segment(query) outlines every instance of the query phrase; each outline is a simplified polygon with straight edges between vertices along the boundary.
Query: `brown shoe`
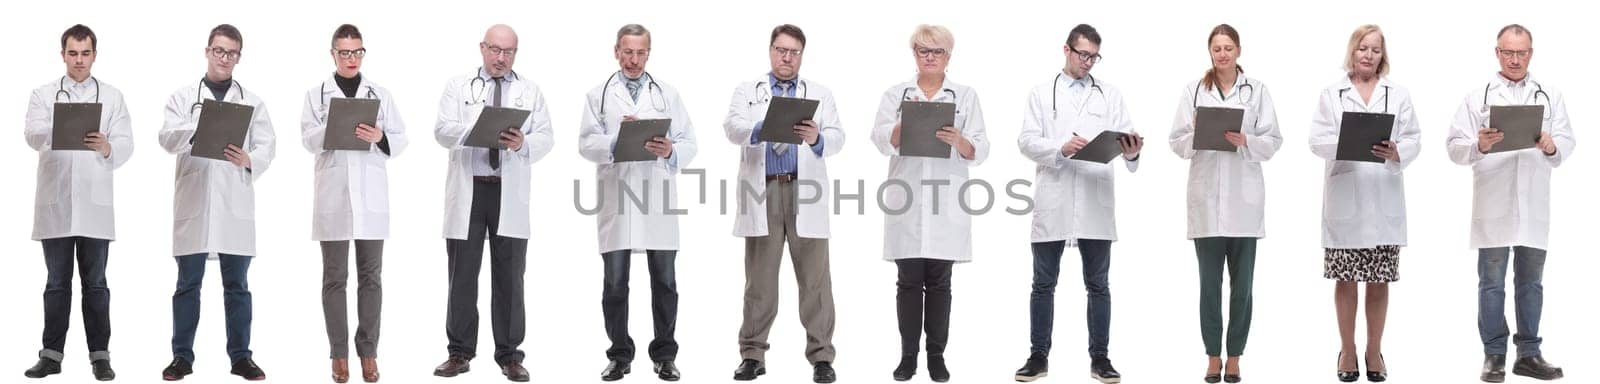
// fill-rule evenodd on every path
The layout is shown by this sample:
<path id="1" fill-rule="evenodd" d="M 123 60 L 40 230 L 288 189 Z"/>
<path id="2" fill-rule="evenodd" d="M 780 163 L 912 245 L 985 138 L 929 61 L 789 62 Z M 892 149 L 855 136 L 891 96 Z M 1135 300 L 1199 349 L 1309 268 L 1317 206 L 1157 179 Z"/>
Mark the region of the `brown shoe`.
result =
<path id="1" fill-rule="evenodd" d="M 331 378 L 336 383 L 347 383 L 349 379 L 348 360 L 347 358 L 332 358 L 332 373 Z"/>
<path id="2" fill-rule="evenodd" d="M 367 383 L 375 383 L 379 381 L 379 373 L 377 364 L 375 358 L 361 358 L 360 361 L 362 369 L 362 374 L 363 380 Z"/>
<path id="3" fill-rule="evenodd" d="M 437 367 L 434 372 L 434 376 L 445 377 L 454 377 L 460 374 L 470 372 L 470 366 L 468 360 L 462 357 L 451 355 L 448 360 Z"/>

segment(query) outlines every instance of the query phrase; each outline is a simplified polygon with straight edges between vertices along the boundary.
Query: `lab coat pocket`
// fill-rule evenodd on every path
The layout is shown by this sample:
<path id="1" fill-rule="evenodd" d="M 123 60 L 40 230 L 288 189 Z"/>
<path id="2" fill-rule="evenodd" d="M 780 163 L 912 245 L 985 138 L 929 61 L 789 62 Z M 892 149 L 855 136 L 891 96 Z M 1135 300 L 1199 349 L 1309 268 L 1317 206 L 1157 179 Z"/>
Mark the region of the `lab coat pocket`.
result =
<path id="1" fill-rule="evenodd" d="M 1531 184 L 1528 189 L 1531 200 L 1528 205 L 1528 209 L 1532 210 L 1532 215 L 1535 220 L 1543 222 L 1548 222 L 1550 218 L 1551 205 L 1550 192 L 1550 173 L 1545 173 L 1536 172 L 1531 178 Z"/>
<path id="2" fill-rule="evenodd" d="M 1104 207 L 1110 208 L 1114 207 L 1115 202 L 1114 181 L 1114 168 L 1108 165 L 1098 164 L 1094 164 L 1091 171 L 1094 175 L 1089 179 L 1093 182 L 1085 190 L 1091 190 L 1097 197 L 1098 203 Z"/>
<path id="3" fill-rule="evenodd" d="M 37 172 L 39 176 L 36 187 L 36 203 L 41 206 L 57 204 L 66 192 L 56 187 L 71 187 L 70 173 L 66 171 L 69 167 L 67 162 L 57 158 L 57 152 L 45 151 L 41 155 Z"/>
<path id="4" fill-rule="evenodd" d="M 343 210 L 348 197 L 340 187 L 346 184 L 336 181 L 342 178 L 343 169 L 337 168 L 319 168 L 315 172 L 314 188 L 315 192 L 314 199 L 314 213 L 337 213 Z"/>
<path id="5" fill-rule="evenodd" d="M 386 164 L 381 161 L 370 161 L 364 168 L 364 177 L 362 183 L 364 206 L 367 211 L 382 213 L 389 212 L 389 203 Z"/>
<path id="6" fill-rule="evenodd" d="M 91 201 L 94 205 L 105 206 L 111 206 L 113 203 L 113 177 L 111 171 L 107 169 L 97 169 L 91 171 L 91 177 L 90 190 Z"/>
<path id="7" fill-rule="evenodd" d="M 242 175 L 238 175 L 237 183 L 231 183 L 225 187 L 229 190 L 225 192 L 229 197 L 225 202 L 229 207 L 236 219 L 247 220 L 254 220 L 254 214 L 253 183 L 250 176 L 242 170 L 238 170 Z"/>
<path id="8" fill-rule="evenodd" d="M 178 176 L 175 186 L 174 219 L 179 220 L 192 219 L 200 216 L 203 212 L 209 199 L 205 185 L 206 181 L 202 173 L 192 171 Z"/>
<path id="9" fill-rule="evenodd" d="M 1244 202 L 1253 206 L 1259 206 L 1263 203 L 1265 190 L 1264 180 L 1259 169 L 1251 169 L 1245 171 L 1241 185 L 1241 191 Z"/>
<path id="10" fill-rule="evenodd" d="M 1378 196 L 1380 207 L 1384 208 L 1382 214 L 1391 218 L 1398 218 L 1402 219 L 1406 217 L 1406 197 L 1404 191 L 1403 182 L 1401 176 L 1397 175 L 1386 175 L 1390 178 L 1381 186 L 1382 195 Z"/>
<path id="11" fill-rule="evenodd" d="M 1347 220 L 1356 217 L 1360 212 L 1360 202 L 1357 194 L 1358 190 L 1356 184 L 1359 180 L 1358 174 L 1347 172 L 1329 176 L 1326 180 L 1326 185 L 1324 191 L 1324 215 L 1328 220 L 1337 221 Z"/>

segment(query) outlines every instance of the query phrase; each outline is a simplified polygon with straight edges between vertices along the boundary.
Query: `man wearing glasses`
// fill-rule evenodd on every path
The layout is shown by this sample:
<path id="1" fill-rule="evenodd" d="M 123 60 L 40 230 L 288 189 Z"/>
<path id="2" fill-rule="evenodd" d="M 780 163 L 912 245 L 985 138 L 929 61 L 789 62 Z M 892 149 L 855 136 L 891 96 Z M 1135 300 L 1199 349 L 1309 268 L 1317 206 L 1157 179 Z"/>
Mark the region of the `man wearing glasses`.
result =
<path id="1" fill-rule="evenodd" d="M 489 242 L 492 295 L 491 324 L 495 343 L 494 358 L 509 381 L 529 382 L 529 372 L 521 365 L 525 354 L 517 348 L 525 337 L 524 277 L 527 246 L 531 231 L 529 220 L 531 165 L 550 152 L 553 141 L 546 103 L 538 87 L 512 70 L 517 53 L 518 36 L 508 25 L 491 26 L 479 46 L 483 66 L 474 73 L 449 80 L 440 101 L 435 137 L 440 145 L 450 150 L 446 187 L 444 233 L 447 243 L 449 290 L 447 317 L 448 359 L 434 370 L 435 376 L 452 377 L 469 371 L 468 363 L 476 354 L 478 327 L 478 277 L 483 261 L 483 245 Z M 470 147 L 463 145 L 482 111 L 489 106 L 531 111 L 527 120 L 517 127 L 507 127 L 498 135 L 502 149 Z"/>
<path id="2" fill-rule="evenodd" d="M 250 344 L 252 313 L 252 297 L 248 287 L 248 271 L 255 255 L 254 184 L 266 171 L 275 155 L 275 138 L 267 109 L 262 100 L 242 87 L 231 75 L 241 57 L 242 35 L 233 25 L 223 24 L 211 30 L 204 54 L 208 61 L 208 71 L 198 83 L 180 88 L 171 95 L 165 109 L 165 123 L 159 134 L 159 142 L 166 151 L 177 156 L 175 189 L 173 254 L 178 266 L 177 288 L 172 298 L 173 312 L 172 362 L 162 371 L 164 381 L 180 380 L 191 373 L 194 360 L 193 344 L 200 315 L 200 291 L 208 258 L 219 259 L 226 316 L 227 351 L 232 365 L 231 373 L 252 381 L 265 379 L 265 373 L 253 362 Z M 243 148 L 229 144 L 224 151 L 226 161 L 190 156 L 204 100 L 214 100 L 254 107 Z"/>
<path id="3" fill-rule="evenodd" d="M 772 30 L 769 48 L 770 71 L 755 81 L 742 83 L 735 89 L 724 126 L 728 139 L 743 150 L 738 183 L 738 212 L 733 235 L 745 238 L 745 284 L 743 320 L 739 333 L 741 362 L 734 374 L 734 380 L 750 381 L 765 373 L 764 355 L 770 347 L 766 340 L 778 310 L 778 282 L 783 248 L 788 244 L 799 291 L 800 319 L 807 333 L 806 357 L 813 367 L 813 382 L 833 383 L 837 376 L 831 365 L 836 353 L 831 341 L 835 322 L 828 249 L 830 184 L 824 159 L 841 151 L 845 137 L 830 90 L 798 75 L 806 42 L 802 29 L 785 23 Z M 814 118 L 792 126 L 764 127 L 765 112 L 774 96 L 819 100 Z M 760 141 L 759 134 L 762 129 L 790 130 L 803 141 L 798 144 Z"/>
<path id="4" fill-rule="evenodd" d="M 1542 276 L 1547 252 L 1551 203 L 1551 173 L 1573 153 L 1575 141 L 1561 93 L 1533 79 L 1527 70 L 1533 56 L 1531 32 L 1521 25 L 1514 24 L 1501 28 L 1495 49 L 1501 70 L 1480 90 L 1474 90 L 1465 97 L 1452 122 L 1446 150 L 1454 163 L 1472 167 L 1474 177 L 1473 202 L 1470 246 L 1478 251 L 1478 326 L 1485 356 L 1480 378 L 1483 382 L 1504 382 L 1508 336 L 1518 348 L 1512 374 L 1553 381 L 1564 376 L 1562 369 L 1547 362 L 1541 355 L 1539 331 L 1543 300 Z M 1501 127 L 1490 126 L 1490 111 L 1493 106 L 1535 105 L 1543 107 L 1540 134 L 1534 148 L 1495 152 L 1495 148 L 1506 137 Z M 1505 276 L 1509 265 L 1514 272 L 1516 323 L 1516 333 L 1512 335 L 1505 321 Z"/>

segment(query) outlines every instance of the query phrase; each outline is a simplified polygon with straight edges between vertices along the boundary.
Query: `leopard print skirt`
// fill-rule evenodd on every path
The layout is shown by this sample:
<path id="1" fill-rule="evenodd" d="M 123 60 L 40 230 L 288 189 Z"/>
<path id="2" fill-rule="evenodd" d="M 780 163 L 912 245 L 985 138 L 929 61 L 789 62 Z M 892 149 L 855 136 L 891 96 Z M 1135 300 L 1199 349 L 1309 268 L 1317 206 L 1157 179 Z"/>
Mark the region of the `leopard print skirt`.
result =
<path id="1" fill-rule="evenodd" d="M 1400 246 L 1386 245 L 1373 248 L 1359 249 L 1325 249 L 1324 272 L 1324 277 L 1338 281 L 1355 282 L 1384 283 L 1399 281 L 1398 266 Z"/>

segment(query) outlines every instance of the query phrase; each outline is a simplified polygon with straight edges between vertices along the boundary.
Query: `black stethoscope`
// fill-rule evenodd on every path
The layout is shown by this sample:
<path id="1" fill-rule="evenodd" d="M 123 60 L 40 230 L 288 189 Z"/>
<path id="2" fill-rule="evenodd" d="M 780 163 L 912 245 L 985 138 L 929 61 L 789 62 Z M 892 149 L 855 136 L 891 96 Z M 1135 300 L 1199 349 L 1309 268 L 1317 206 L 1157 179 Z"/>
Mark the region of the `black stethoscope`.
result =
<path id="1" fill-rule="evenodd" d="M 487 90 L 487 81 L 481 76 L 475 76 L 469 83 L 469 92 L 474 98 L 464 101 L 466 105 L 482 104 L 486 102 L 488 97 L 485 94 Z M 504 77 L 504 79 L 519 80 L 520 76 L 514 70 Z M 521 99 L 515 101 L 520 108 L 521 105 Z M 484 71 L 480 66 L 480 72 Z"/>
<path id="2" fill-rule="evenodd" d="M 328 106 L 330 97 L 327 96 L 326 87 L 326 83 L 319 85 L 319 100 L 325 110 Z M 377 100 L 379 99 L 374 90 L 371 86 L 367 86 L 366 98 Z"/>
<path id="3" fill-rule="evenodd" d="M 1537 105 L 1539 97 L 1543 95 L 1547 106 L 1550 102 L 1550 96 L 1542 89 L 1542 85 L 1535 81 L 1530 81 L 1537 88 L 1533 94 L 1533 104 Z M 1482 106 L 1483 112 L 1487 113 L 1489 109 L 1488 99 L 1490 90 L 1494 85 L 1494 83 L 1489 83 L 1485 86 Z"/>
<path id="4" fill-rule="evenodd" d="M 1060 81 L 1065 74 L 1063 73 L 1058 73 L 1055 78 L 1052 84 L 1052 119 L 1058 118 L 1057 94 Z M 1094 79 L 1092 75 L 1086 74 L 1085 76 L 1089 81 L 1089 87 L 1100 94 L 1102 101 L 1105 101 L 1106 96 L 1102 88 L 1097 84 L 1097 80 Z"/>
<path id="5" fill-rule="evenodd" d="M 1254 89 L 1248 78 L 1244 77 L 1242 69 L 1236 69 L 1238 78 L 1243 80 L 1243 83 L 1238 85 L 1233 94 L 1242 97 L 1242 101 L 1247 104 L 1252 101 Z M 1198 106 L 1198 96 L 1200 89 L 1204 84 L 1202 82 L 1196 84 L 1192 103 Z M 1221 88 L 1217 86 L 1218 95 L 1220 100 L 1225 100 L 1228 98 L 1222 92 Z M 1248 88 L 1248 94 L 1246 91 Z"/>
<path id="6" fill-rule="evenodd" d="M 914 101 L 910 96 L 910 92 L 916 87 L 908 87 L 903 90 L 902 95 L 902 101 Z M 947 93 L 951 95 L 952 100 L 958 99 L 956 92 L 948 88 L 944 88 L 941 92 L 943 93 Z M 956 111 L 957 114 L 960 114 L 959 107 Z"/>
<path id="7" fill-rule="evenodd" d="M 763 84 L 769 84 L 769 81 L 758 81 L 755 85 L 758 94 L 763 93 L 767 95 L 758 99 L 749 101 L 749 105 L 753 106 L 757 104 L 764 104 L 768 103 L 773 95 L 769 89 L 771 86 L 763 87 Z M 805 80 L 796 78 L 794 81 L 797 87 L 800 88 L 801 99 L 808 98 L 808 92 L 809 88 L 806 84 Z"/>
<path id="8" fill-rule="evenodd" d="M 195 115 L 197 110 L 201 109 L 203 105 L 204 98 L 203 98 L 205 87 L 204 81 L 201 81 L 197 86 L 197 92 L 196 101 L 191 106 L 191 115 Z M 243 95 L 243 89 L 241 84 L 236 80 L 230 80 L 229 89 L 230 90 L 234 87 L 238 87 L 239 89 L 240 98 L 242 99 Z M 226 98 L 227 92 L 225 92 L 224 97 L 221 101 L 226 102 Z"/>
<path id="9" fill-rule="evenodd" d="M 58 90 L 55 95 L 55 101 L 60 103 L 63 95 L 66 95 L 67 102 L 71 102 L 71 94 L 65 90 L 64 86 L 66 78 L 68 77 L 64 76 L 58 81 Z M 97 79 L 92 76 L 89 78 L 94 82 L 95 88 L 95 103 L 100 103 L 100 86 Z"/>
<path id="10" fill-rule="evenodd" d="M 1388 115 L 1389 107 L 1389 95 L 1391 87 L 1386 85 L 1382 88 L 1384 88 L 1384 93 L 1383 97 L 1384 101 L 1384 108 L 1383 113 Z M 1338 90 L 1338 98 L 1340 99 L 1341 107 L 1342 109 L 1344 101 L 1343 96 L 1347 91 L 1352 90 L 1351 86 Z"/>
<path id="11" fill-rule="evenodd" d="M 644 72 L 641 77 L 649 79 L 645 90 L 652 103 L 652 108 L 658 112 L 664 113 L 667 108 L 666 100 L 664 96 L 664 92 L 654 79 L 648 72 Z M 612 74 L 606 81 L 602 89 L 601 95 L 602 99 L 600 103 L 599 115 L 603 121 L 605 114 L 605 100 L 606 92 L 612 83 L 622 72 L 618 71 Z M 660 101 L 656 101 L 659 95 Z"/>

